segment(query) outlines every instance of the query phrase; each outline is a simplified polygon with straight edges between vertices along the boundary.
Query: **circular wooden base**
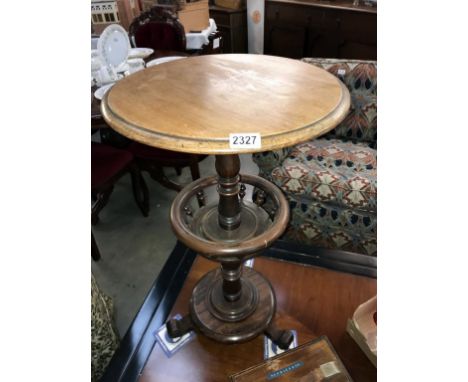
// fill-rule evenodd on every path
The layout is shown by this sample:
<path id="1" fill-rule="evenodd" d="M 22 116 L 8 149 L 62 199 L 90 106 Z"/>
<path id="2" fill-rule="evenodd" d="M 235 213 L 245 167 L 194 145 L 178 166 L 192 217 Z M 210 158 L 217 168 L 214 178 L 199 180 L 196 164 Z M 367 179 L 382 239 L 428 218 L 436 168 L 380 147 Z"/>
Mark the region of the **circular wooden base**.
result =
<path id="1" fill-rule="evenodd" d="M 236 300 L 230 301 L 225 298 L 223 288 L 223 282 L 222 278 L 217 278 L 211 286 L 208 297 L 209 301 L 207 305 L 212 315 L 223 321 L 236 322 L 248 317 L 255 311 L 258 303 L 258 295 L 257 290 L 249 279 L 244 278 L 240 280 L 241 288 Z"/>
<path id="2" fill-rule="evenodd" d="M 196 212 L 191 225 L 191 229 L 196 235 L 214 242 L 231 243 L 239 243 L 259 235 L 264 232 L 270 227 L 272 223 L 268 215 L 264 210 L 253 203 L 248 201 L 244 201 L 241 208 L 240 225 L 237 229 L 231 230 L 226 230 L 220 227 L 218 220 L 218 203 L 215 202 L 203 207 Z"/>
<path id="3" fill-rule="evenodd" d="M 259 273 L 245 266 L 241 279 L 242 285 L 242 292 L 239 300 L 232 302 L 225 301 L 221 302 L 219 292 L 222 281 L 221 273 L 219 269 L 209 272 L 198 282 L 193 291 L 190 303 L 190 313 L 193 321 L 203 334 L 217 341 L 227 343 L 235 343 L 247 341 L 262 333 L 272 321 L 276 306 L 276 300 L 271 284 Z"/>

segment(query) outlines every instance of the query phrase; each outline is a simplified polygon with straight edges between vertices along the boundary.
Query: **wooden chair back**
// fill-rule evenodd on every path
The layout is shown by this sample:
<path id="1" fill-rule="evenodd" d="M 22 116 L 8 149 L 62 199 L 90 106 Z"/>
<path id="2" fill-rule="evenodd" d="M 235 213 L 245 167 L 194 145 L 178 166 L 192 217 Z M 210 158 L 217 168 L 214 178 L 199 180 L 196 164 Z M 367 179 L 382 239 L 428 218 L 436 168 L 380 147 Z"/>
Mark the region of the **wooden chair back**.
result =
<path id="1" fill-rule="evenodd" d="M 142 13 L 132 21 L 129 27 L 129 34 L 131 43 L 133 47 L 145 47 L 154 49 L 156 51 L 178 51 L 183 52 L 186 48 L 186 40 L 184 27 L 177 18 L 176 7 L 168 5 L 157 5 Z"/>

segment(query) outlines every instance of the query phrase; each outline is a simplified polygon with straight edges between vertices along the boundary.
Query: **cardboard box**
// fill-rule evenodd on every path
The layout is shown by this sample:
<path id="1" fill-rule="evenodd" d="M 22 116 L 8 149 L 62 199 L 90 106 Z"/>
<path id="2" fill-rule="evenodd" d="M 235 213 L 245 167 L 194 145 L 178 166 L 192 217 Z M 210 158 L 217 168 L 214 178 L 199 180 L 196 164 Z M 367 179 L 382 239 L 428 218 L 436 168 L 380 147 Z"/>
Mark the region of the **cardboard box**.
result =
<path id="1" fill-rule="evenodd" d="M 377 311 L 377 296 L 375 296 L 358 307 L 353 315 L 353 318 L 348 320 L 347 327 L 347 331 L 356 342 L 373 364 L 377 367 L 377 323 L 376 319 Z"/>
<path id="2" fill-rule="evenodd" d="M 186 3 L 184 8 L 178 11 L 178 16 L 179 20 L 184 27 L 186 33 L 193 32 L 199 32 L 209 27 L 209 11 L 208 0 L 194 1 L 196 2 Z"/>
<path id="3" fill-rule="evenodd" d="M 140 5 L 137 0 L 116 0 L 117 7 L 119 12 L 120 24 L 128 31 L 129 26 L 134 19 L 141 13 Z"/>
<path id="4" fill-rule="evenodd" d="M 245 0 L 214 0 L 215 5 L 217 6 L 235 10 L 241 9 L 245 8 Z"/>
<path id="5" fill-rule="evenodd" d="M 141 5 L 142 3 L 142 11 L 147 11 L 153 7 L 153 6 L 157 5 L 157 1 L 155 0 L 142 0 Z"/>

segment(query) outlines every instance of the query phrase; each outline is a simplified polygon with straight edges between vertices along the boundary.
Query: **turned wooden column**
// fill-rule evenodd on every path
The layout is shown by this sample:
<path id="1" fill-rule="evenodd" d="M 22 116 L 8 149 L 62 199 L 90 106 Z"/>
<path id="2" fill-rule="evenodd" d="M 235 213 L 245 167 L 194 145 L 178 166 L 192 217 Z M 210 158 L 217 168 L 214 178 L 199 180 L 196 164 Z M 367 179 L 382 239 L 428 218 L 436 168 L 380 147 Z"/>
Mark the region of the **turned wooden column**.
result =
<path id="1" fill-rule="evenodd" d="M 239 156 L 235 154 L 235 155 L 216 155 L 215 166 L 218 177 L 218 185 L 217 190 L 219 195 L 218 214 L 218 221 L 220 226 L 226 230 L 233 230 L 239 227 L 240 223 L 240 216 L 239 185 L 239 179 L 240 163 Z"/>
<path id="2" fill-rule="evenodd" d="M 239 183 L 240 160 L 238 155 L 216 155 L 215 166 L 218 177 L 218 183 L 217 190 L 219 195 L 218 212 L 218 222 L 222 229 L 231 231 L 239 227 L 241 222 L 241 209 L 239 197 L 240 188 Z M 223 280 L 223 293 L 225 300 L 231 302 L 236 301 L 240 298 L 242 286 L 241 282 L 242 268 L 242 262 L 237 262 L 221 263 L 221 272 Z"/>

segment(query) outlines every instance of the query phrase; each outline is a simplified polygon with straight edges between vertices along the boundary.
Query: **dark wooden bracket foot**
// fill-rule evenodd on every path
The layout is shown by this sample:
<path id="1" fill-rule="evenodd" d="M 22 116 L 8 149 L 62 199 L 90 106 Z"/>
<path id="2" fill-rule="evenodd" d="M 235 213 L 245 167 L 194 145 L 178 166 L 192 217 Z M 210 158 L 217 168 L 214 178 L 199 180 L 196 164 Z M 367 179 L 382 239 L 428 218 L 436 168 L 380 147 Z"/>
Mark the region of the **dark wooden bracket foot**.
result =
<path id="1" fill-rule="evenodd" d="M 281 330 L 277 328 L 273 325 L 271 325 L 265 330 L 264 334 L 274 343 L 281 349 L 284 350 L 288 349 L 292 342 L 294 338 L 293 332 L 289 330 Z"/>
<path id="2" fill-rule="evenodd" d="M 100 252 L 93 234 L 91 231 L 91 255 L 93 260 L 95 261 L 99 261 L 101 257 Z"/>
<path id="3" fill-rule="evenodd" d="M 187 315 L 178 320 L 176 319 L 171 319 L 166 323 L 166 327 L 168 334 L 171 338 L 175 338 L 180 337 L 184 335 L 194 329 L 193 323 L 189 315 Z"/>

